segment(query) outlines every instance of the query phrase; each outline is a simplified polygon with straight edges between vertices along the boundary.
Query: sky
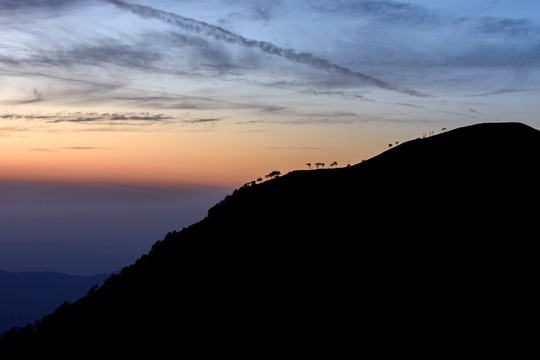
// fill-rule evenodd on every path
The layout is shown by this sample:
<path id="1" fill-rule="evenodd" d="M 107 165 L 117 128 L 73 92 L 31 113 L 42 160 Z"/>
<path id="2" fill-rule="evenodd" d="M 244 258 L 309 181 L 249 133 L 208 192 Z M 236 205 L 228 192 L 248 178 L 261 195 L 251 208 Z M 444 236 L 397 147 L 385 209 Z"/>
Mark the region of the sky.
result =
<path id="1" fill-rule="evenodd" d="M 0 214 L 0 269 L 34 270 L 51 268 L 72 273 L 110 271 L 133 258 L 169 231 L 203 218 L 207 209 L 231 190 L 277 169 L 283 173 L 305 167 L 306 162 L 354 164 L 384 151 L 389 144 L 414 139 L 426 133 L 482 122 L 518 121 L 539 128 L 540 54 L 540 1 L 534 0 L 277 0 L 273 1 L 251 0 L 0 0 Z M 41 249 L 63 248 L 46 262 Z M 68 264 L 66 258 L 79 261 L 83 258 L 90 264 L 84 268 Z M 95 260 L 110 257 L 108 264 L 91 267 Z M 37 256 L 21 256 L 32 248 Z M 104 243 L 112 250 L 104 255 Z"/>

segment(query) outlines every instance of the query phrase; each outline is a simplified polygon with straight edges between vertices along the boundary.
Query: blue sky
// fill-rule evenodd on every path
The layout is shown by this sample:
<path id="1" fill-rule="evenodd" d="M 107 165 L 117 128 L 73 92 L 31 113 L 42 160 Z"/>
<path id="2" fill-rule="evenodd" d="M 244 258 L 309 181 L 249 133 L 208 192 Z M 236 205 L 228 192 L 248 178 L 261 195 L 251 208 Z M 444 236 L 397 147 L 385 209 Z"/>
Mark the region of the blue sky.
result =
<path id="1" fill-rule="evenodd" d="M 305 162 L 355 163 L 384 151 L 388 143 L 416 138 L 430 131 L 492 121 L 520 121 L 539 129 L 540 53 L 540 1 L 530 0 L 400 0 L 286 0 L 180 0 L 130 1 L 108 0 L 0 0 L 0 194 L 19 194 L 0 197 L 0 210 L 8 214 L 0 225 L 0 245 L 39 243 L 98 250 L 105 243 L 134 255 L 180 224 L 190 223 L 225 192 L 274 170 L 285 172 L 304 167 Z M 124 195 L 113 205 L 121 209 L 135 201 L 150 220 L 163 200 L 157 193 L 171 190 L 178 208 L 177 221 L 127 227 L 131 217 L 144 216 L 126 211 L 99 217 L 100 210 L 88 211 L 72 224 L 74 232 L 87 234 L 75 242 L 70 232 L 62 232 L 63 220 L 97 186 L 101 191 L 93 209 L 112 207 L 105 196 L 113 185 Z M 72 186 L 80 192 L 54 211 L 35 214 L 36 203 L 13 186 L 30 186 L 41 195 L 45 186 L 54 186 L 54 194 L 65 186 Z M 144 233 L 152 227 L 147 239 L 131 245 L 118 239 Z M 28 230 L 46 223 L 50 232 L 38 239 L 29 235 Z M 81 270 L 59 260 L 54 270 L 76 273 Z M 18 260 L 17 269 L 35 270 L 37 262 Z M 54 198 L 39 195 L 40 207 L 54 206 Z M 200 202 L 186 195 L 186 189 L 196 189 Z M 125 189 L 146 188 L 152 196 Z M 23 229 L 26 214 L 36 220 Z M 98 272 L 115 267 L 111 264 L 93 269 Z M 105 240 L 107 232 L 119 234 Z M 190 207 L 199 209 L 189 216 Z"/>
<path id="2" fill-rule="evenodd" d="M 196 127 L 199 119 L 218 119 L 231 127 L 231 118 L 251 116 L 251 121 L 270 122 L 278 120 L 300 123 L 314 121 L 311 109 L 327 115 L 323 121 L 350 122 L 387 121 L 464 123 L 478 120 L 493 121 L 516 120 L 535 122 L 534 97 L 537 93 L 540 38 L 537 1 L 388 1 L 384 0 L 356 1 L 169 1 L 133 2 L 111 1 L 1 1 L 2 31 L 0 65 L 3 82 L 2 104 L 9 113 L 8 105 L 33 105 L 42 112 L 49 108 L 79 111 L 88 108 L 149 111 L 154 115 L 166 112 L 175 118 L 166 125 Z M 403 96 L 409 90 L 425 96 Z M 4 133 L 14 129 L 4 124 Z M 132 126 L 142 126 L 133 122 L 125 121 Z"/>

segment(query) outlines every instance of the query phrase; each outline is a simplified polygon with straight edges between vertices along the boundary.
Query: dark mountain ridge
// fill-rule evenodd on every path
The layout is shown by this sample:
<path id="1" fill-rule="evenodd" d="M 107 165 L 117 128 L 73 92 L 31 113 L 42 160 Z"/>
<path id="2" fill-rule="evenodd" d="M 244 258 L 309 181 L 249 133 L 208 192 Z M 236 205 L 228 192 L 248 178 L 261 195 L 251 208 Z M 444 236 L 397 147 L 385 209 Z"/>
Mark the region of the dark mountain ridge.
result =
<path id="1" fill-rule="evenodd" d="M 72 305 L 62 307 L 36 325 L 35 331 L 2 338 L 0 346 L 39 345 L 40 349 L 59 350 L 64 344 L 97 349 L 163 350 L 180 349 L 183 353 L 252 355 L 271 354 L 325 354 L 334 356 L 367 347 L 383 352 L 408 349 L 421 352 L 432 346 L 446 348 L 478 341 L 512 321 L 504 309 L 518 301 L 527 304 L 527 282 L 536 230 L 534 219 L 539 198 L 536 165 L 540 163 L 540 132 L 521 123 L 478 124 L 427 138 L 409 141 L 360 164 L 345 168 L 294 172 L 260 184 L 242 187 L 209 210 L 207 218 L 181 231 L 170 233 L 133 265 L 110 277 L 102 287 Z"/>

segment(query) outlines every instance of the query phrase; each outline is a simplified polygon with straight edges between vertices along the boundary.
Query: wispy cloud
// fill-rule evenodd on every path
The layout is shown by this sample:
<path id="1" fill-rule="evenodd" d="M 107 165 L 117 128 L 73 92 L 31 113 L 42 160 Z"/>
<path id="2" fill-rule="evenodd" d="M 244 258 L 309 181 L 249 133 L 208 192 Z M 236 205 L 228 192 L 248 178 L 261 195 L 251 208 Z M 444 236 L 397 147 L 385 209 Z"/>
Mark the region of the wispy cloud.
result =
<path id="1" fill-rule="evenodd" d="M 25 127 L 5 126 L 0 126 L 0 136 L 6 137 L 7 136 L 11 136 L 11 135 L 27 131 L 28 129 Z"/>
<path id="2" fill-rule="evenodd" d="M 424 96 L 420 93 L 410 89 L 402 89 L 395 85 L 386 82 L 382 80 L 348 68 L 334 63 L 309 53 L 302 52 L 298 52 L 293 49 L 286 49 L 269 42 L 250 39 L 225 29 L 221 27 L 190 18 L 184 17 L 177 14 L 160 10 L 152 7 L 127 3 L 119 0 L 106 0 L 122 9 L 127 10 L 144 18 L 153 18 L 188 31 L 207 36 L 226 43 L 240 45 L 249 48 L 255 48 L 266 53 L 281 57 L 293 62 L 309 65 L 315 68 L 336 73 L 354 78 L 364 84 L 376 86 L 383 89 L 406 93 L 407 95 Z"/>
<path id="3" fill-rule="evenodd" d="M 367 98 L 362 95 L 359 94 L 342 91 L 329 91 L 331 90 L 323 91 L 319 91 L 311 89 L 310 89 L 302 91 L 302 93 L 317 95 L 341 97 L 346 98 L 363 101 L 374 101 L 372 100 Z"/>
<path id="4" fill-rule="evenodd" d="M 459 11 L 451 9 L 470 9 L 473 5 L 467 1 L 457 1 L 451 6 L 425 0 L 395 0 L 277 1 L 271 3 L 261 0 L 246 1 L 186 0 L 181 2 L 161 1 L 152 2 L 112 0 L 90 1 L 46 0 L 0 1 L 0 72 L 3 90 L 0 94 L 0 105 L 28 108 L 49 105 L 83 109 L 98 106 L 120 112 L 120 116 L 82 113 L 50 118 L 48 124 L 97 125 L 110 130 L 156 124 L 197 124 L 196 119 L 229 118 L 233 110 L 263 116 L 281 115 L 293 118 L 314 103 L 326 105 L 329 113 L 345 105 L 345 111 L 362 112 L 354 107 L 361 106 L 363 111 L 375 104 L 408 104 L 411 112 L 431 108 L 427 102 L 450 92 L 477 94 L 504 94 L 505 89 L 528 92 L 537 85 L 540 50 L 540 21 L 521 10 L 522 18 L 502 11 L 505 2 L 480 1 L 473 11 Z M 153 112 L 152 116 L 126 115 L 130 110 Z M 151 117 L 163 112 L 174 113 L 175 119 L 166 119 L 167 115 Z M 257 118 L 237 121 L 248 124 L 261 119 Z M 410 96 L 428 94 L 434 97 Z M 302 12 L 302 17 L 291 16 Z"/>
<path id="5" fill-rule="evenodd" d="M 522 37 L 528 38 L 537 36 L 540 29 L 540 26 L 533 21 L 529 19 L 497 18 L 499 17 L 482 17 L 476 20 L 468 19 L 466 23 L 471 32 L 491 37 L 495 34 L 499 36 L 506 36 L 511 38 Z"/>
<path id="6" fill-rule="evenodd" d="M 377 19 L 386 23 L 422 27 L 429 25 L 440 24 L 441 18 L 437 13 L 422 6 L 405 2 L 371 0 L 354 1 L 348 0 L 337 0 L 326 2 L 312 2 L 311 5 L 316 10 L 327 13 L 336 13 L 341 15 L 359 17 L 372 17 Z"/>
<path id="7" fill-rule="evenodd" d="M 110 115 L 110 121 L 141 121 L 158 122 L 162 122 L 162 121 L 174 119 L 173 117 L 162 114 L 158 114 L 154 115 L 148 113 L 144 113 L 134 114 L 135 113 L 121 114 L 116 113 Z"/>
<path id="8" fill-rule="evenodd" d="M 193 124 L 210 123 L 215 123 L 221 121 L 220 119 L 214 118 L 198 118 L 196 119 L 189 120 L 185 120 L 182 122 L 187 123 Z"/>
<path id="9" fill-rule="evenodd" d="M 35 148 L 29 149 L 29 151 L 34 152 L 58 152 L 64 150 L 113 150 L 116 148 L 106 147 L 105 147 L 83 146 L 66 146 L 68 147 L 47 148 Z"/>
<path id="10" fill-rule="evenodd" d="M 0 9 L 7 10 L 26 9 L 39 8 L 52 9 L 56 9 L 64 7 L 72 6 L 79 3 L 79 4 L 85 2 L 82 0 L 2 0 L 0 3 Z"/>
<path id="11" fill-rule="evenodd" d="M 29 149 L 29 151 L 34 152 L 57 152 L 57 150 L 55 150 L 47 148 L 31 148 L 33 149 Z"/>
<path id="12" fill-rule="evenodd" d="M 20 105 L 36 103 L 40 102 L 44 100 L 44 98 L 43 94 L 36 89 L 33 89 L 33 95 L 31 98 L 22 100 L 15 100 L 7 102 L 8 104 L 13 105 Z"/>
<path id="13" fill-rule="evenodd" d="M 154 123 L 163 123 L 175 121 L 175 117 L 163 114 L 139 113 L 106 113 L 86 112 L 88 113 L 76 112 L 72 113 L 68 112 L 61 112 L 53 114 L 16 114 L 12 113 L 0 114 L 0 120 L 15 120 L 40 121 L 46 124 L 52 124 L 67 123 L 76 124 L 99 125 L 115 125 L 143 126 L 150 125 Z"/>
<path id="14" fill-rule="evenodd" d="M 87 146 L 72 146 L 70 147 L 62 147 L 62 149 L 73 150 L 111 150 L 114 148 L 93 147 Z"/>

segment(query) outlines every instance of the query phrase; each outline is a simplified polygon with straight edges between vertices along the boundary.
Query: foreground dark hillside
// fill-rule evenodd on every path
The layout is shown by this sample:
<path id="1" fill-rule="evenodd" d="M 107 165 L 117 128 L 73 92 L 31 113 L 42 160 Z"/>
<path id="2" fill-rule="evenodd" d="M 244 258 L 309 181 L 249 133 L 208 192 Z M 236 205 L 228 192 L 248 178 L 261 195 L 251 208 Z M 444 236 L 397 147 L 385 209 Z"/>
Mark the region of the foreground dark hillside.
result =
<path id="1" fill-rule="evenodd" d="M 240 189 L 209 210 L 208 217 L 184 230 L 168 234 L 164 240 L 155 244 L 150 253 L 108 280 L 101 288 L 72 305 L 62 307 L 39 323 L 35 332 L 4 338 L 0 346 L 23 346 L 27 349 L 60 349 L 68 345 L 86 349 L 174 350 L 181 353 L 255 355 L 276 354 L 333 354 L 376 347 L 382 353 L 414 349 L 419 350 L 482 341 L 485 335 L 512 321 L 505 308 L 510 305 L 515 316 L 526 309 L 529 276 L 536 234 L 540 154 L 540 132 L 522 124 L 481 124 L 402 144 L 378 156 L 351 167 L 331 170 L 296 171 L 264 183 Z M 513 307 L 520 300 L 522 307 Z"/>

